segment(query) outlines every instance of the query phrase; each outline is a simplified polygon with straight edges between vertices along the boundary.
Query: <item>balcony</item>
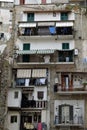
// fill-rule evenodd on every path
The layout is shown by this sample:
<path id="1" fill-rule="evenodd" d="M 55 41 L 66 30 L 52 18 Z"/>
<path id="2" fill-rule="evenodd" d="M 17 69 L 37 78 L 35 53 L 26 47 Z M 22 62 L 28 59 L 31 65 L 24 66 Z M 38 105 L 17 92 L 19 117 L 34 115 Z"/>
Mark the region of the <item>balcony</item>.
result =
<path id="1" fill-rule="evenodd" d="M 36 87 L 39 86 L 37 87 L 45 86 L 43 87 L 47 86 L 47 78 L 33 78 L 29 77 L 31 78 L 17 78 L 15 82 L 17 84 L 15 85 L 18 89 L 18 86 L 20 89 L 20 87 L 24 89 L 26 88 L 27 89 L 33 90 L 35 86 Z M 38 77 L 38 74 L 37 75 Z M 23 74 L 23 76 L 24 76 L 24 75 Z"/>
<path id="2" fill-rule="evenodd" d="M 40 50 L 35 50 L 21 51 L 21 50 L 16 52 L 17 56 L 16 61 L 17 65 L 32 65 L 30 64 L 34 65 L 38 64 L 36 65 L 55 65 L 53 64 L 58 65 L 62 65 L 60 64 L 64 65 L 62 64 L 66 65 L 64 64 L 69 65 L 74 65 L 74 57 L 73 52 L 74 54 L 73 50 L 69 51 L 62 51 L 64 50 L 59 51 L 54 49 L 44 49 Z"/>
<path id="3" fill-rule="evenodd" d="M 55 126 L 58 127 L 62 127 L 60 126 L 67 127 L 67 126 L 74 127 L 84 127 L 83 118 L 82 116 L 78 116 L 76 117 L 74 116 L 72 120 L 64 120 L 60 121 L 58 116 L 55 116 Z M 67 119 L 67 117 L 63 117 L 66 119 Z"/>
<path id="4" fill-rule="evenodd" d="M 72 85 L 68 86 L 68 85 L 64 86 L 60 84 L 55 84 L 54 87 L 54 92 L 58 93 L 60 95 L 73 95 L 77 94 L 75 95 L 80 94 L 87 94 L 87 89 L 85 85 L 85 87 L 83 86 L 78 86 L 80 87 L 74 86 L 70 86 Z"/>
<path id="5" fill-rule="evenodd" d="M 47 101 L 39 101 L 31 100 L 27 100 L 23 99 L 21 104 L 21 108 L 27 108 L 32 109 L 30 108 L 37 109 L 46 109 L 47 107 Z"/>
<path id="6" fill-rule="evenodd" d="M 42 22 L 36 21 L 38 22 L 19 22 L 18 29 L 18 36 L 22 39 L 24 37 L 29 38 L 27 37 L 32 38 L 33 38 L 45 36 L 46 37 L 53 36 L 57 35 L 57 38 L 60 39 L 64 39 L 64 38 L 68 39 L 72 39 L 74 35 L 73 32 L 73 25 L 74 27 L 73 22 L 74 21 L 70 21 L 66 22 L 68 21 L 62 21 L 64 22 L 60 21 L 59 22 L 53 21 L 51 21 L 47 22 L 49 21 Z"/>

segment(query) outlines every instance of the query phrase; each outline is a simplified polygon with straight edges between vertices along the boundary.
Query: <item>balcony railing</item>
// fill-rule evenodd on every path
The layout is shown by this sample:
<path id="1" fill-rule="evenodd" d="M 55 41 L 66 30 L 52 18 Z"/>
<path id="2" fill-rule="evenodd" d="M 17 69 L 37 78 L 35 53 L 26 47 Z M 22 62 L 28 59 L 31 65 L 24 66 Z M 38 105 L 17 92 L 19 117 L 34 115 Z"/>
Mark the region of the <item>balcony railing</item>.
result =
<path id="1" fill-rule="evenodd" d="M 42 101 L 28 100 L 22 100 L 21 107 L 24 108 L 35 108 L 36 109 L 37 108 L 42 109 L 46 109 L 47 107 L 47 101 Z"/>
<path id="2" fill-rule="evenodd" d="M 57 84 L 55 85 L 54 86 L 54 92 L 55 92 L 59 94 L 87 94 L 87 89 L 85 85 L 85 87 L 83 86 L 75 87 L 77 86 L 71 86 L 73 87 L 69 86 L 68 87 L 66 86 L 62 86 L 61 84 Z"/>
<path id="3" fill-rule="evenodd" d="M 26 22 L 28 21 L 24 22 L 19 22 L 18 29 L 18 35 L 21 36 L 37 36 L 46 35 L 44 36 L 49 35 L 55 35 L 62 36 L 60 35 L 65 36 L 69 36 L 67 37 L 71 36 L 69 37 L 73 36 L 73 25 L 74 27 L 72 19 L 70 22 L 69 19 L 67 23 L 67 21 L 62 21 L 64 22 L 60 21 L 59 22 L 57 21 L 46 21 L 42 22 L 44 21 L 40 21 L 34 22 L 36 21 L 32 22 Z"/>
<path id="4" fill-rule="evenodd" d="M 83 121 L 83 116 L 76 116 L 72 117 L 72 120 L 66 120 L 67 118 L 65 115 L 64 120 L 60 120 L 58 116 L 55 116 L 55 120 L 54 123 L 55 121 L 55 126 L 83 126 L 84 122 Z"/>
<path id="5" fill-rule="evenodd" d="M 69 56 L 65 57 L 59 57 L 59 62 L 73 62 L 73 57 L 67 57 Z"/>

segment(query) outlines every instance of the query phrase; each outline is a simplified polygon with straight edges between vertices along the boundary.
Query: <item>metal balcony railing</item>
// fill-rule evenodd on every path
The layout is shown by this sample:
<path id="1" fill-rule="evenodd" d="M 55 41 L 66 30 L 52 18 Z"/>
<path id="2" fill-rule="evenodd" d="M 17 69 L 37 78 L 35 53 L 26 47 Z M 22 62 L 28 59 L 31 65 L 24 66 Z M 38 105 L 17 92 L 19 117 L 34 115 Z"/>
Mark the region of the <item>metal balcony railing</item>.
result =
<path id="1" fill-rule="evenodd" d="M 21 105 L 22 108 L 35 108 L 36 109 L 37 108 L 42 109 L 46 109 L 47 107 L 47 101 L 42 101 L 28 100 L 22 100 Z"/>

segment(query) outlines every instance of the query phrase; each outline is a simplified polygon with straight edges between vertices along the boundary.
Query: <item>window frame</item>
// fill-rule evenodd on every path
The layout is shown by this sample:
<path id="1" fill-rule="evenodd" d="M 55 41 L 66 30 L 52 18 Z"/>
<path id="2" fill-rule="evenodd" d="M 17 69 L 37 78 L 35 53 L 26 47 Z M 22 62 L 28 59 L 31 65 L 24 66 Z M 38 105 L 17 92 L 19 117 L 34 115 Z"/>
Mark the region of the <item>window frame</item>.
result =
<path id="1" fill-rule="evenodd" d="M 61 12 L 61 15 L 60 16 L 62 21 L 64 21 L 68 20 L 68 13 L 66 12 Z"/>
<path id="2" fill-rule="evenodd" d="M 18 99 L 19 95 L 19 93 L 20 92 L 16 91 L 14 93 L 14 99 Z"/>
<path id="3" fill-rule="evenodd" d="M 10 123 L 17 123 L 17 115 L 11 115 L 10 118 Z"/>
<path id="4" fill-rule="evenodd" d="M 40 101 L 41 98 L 41 101 L 44 97 L 44 91 L 38 91 L 37 93 L 37 97 Z"/>
<path id="5" fill-rule="evenodd" d="M 69 50 L 70 48 L 70 44 L 68 43 L 62 43 L 62 50 Z"/>
<path id="6" fill-rule="evenodd" d="M 29 13 L 27 13 L 27 20 L 28 22 L 31 21 L 29 22 L 34 21 L 34 17 L 35 17 L 33 12 Z"/>
<path id="7" fill-rule="evenodd" d="M 23 50 L 25 51 L 30 50 L 30 43 L 23 43 Z"/>

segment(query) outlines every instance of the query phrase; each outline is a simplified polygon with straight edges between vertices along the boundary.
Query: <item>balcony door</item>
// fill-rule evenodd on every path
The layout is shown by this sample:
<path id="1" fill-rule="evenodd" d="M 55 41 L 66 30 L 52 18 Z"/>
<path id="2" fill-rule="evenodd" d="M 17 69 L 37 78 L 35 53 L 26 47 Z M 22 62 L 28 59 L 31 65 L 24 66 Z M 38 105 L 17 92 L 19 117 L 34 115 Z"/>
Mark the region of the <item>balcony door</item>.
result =
<path id="1" fill-rule="evenodd" d="M 65 124 L 69 122 L 69 106 L 63 106 L 62 109 L 62 119 L 61 117 L 62 123 L 66 123 Z"/>
<path id="2" fill-rule="evenodd" d="M 64 104 L 65 105 L 60 105 L 59 108 L 59 123 L 61 124 L 62 123 L 66 124 L 71 123 L 72 120 L 73 122 L 73 106 L 68 105 Z"/>

